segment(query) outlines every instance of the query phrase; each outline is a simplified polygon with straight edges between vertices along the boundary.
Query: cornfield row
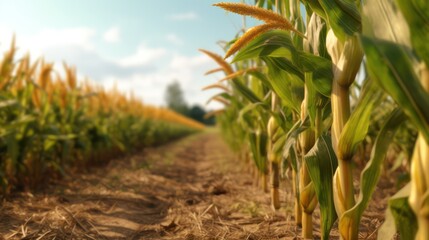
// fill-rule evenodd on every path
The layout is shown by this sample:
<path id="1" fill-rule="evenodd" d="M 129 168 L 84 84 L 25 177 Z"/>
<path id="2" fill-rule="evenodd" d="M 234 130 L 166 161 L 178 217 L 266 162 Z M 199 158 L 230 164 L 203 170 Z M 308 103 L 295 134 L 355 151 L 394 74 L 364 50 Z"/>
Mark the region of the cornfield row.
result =
<path id="1" fill-rule="evenodd" d="M 89 164 L 101 163 L 123 152 L 168 141 L 174 138 L 186 135 L 202 129 L 203 125 L 176 113 L 166 109 L 144 105 L 134 97 L 126 97 L 115 89 L 108 91 L 87 81 L 78 82 L 75 69 L 64 65 L 64 78 L 54 70 L 53 65 L 42 60 L 32 63 L 28 55 L 19 60 L 15 59 L 16 47 L 13 40 L 11 47 L 0 62 L 0 186 L 0 195 L 8 194 L 14 188 L 36 188 L 44 181 L 66 174 L 70 169 L 83 168 Z"/>
<path id="2" fill-rule="evenodd" d="M 379 180 L 389 146 L 402 146 L 398 151 L 410 155 L 410 182 L 390 199 L 384 226 L 380 230 L 379 239 L 392 239 L 398 230 L 402 239 L 429 239 L 429 44 L 429 2 L 414 0 L 335 0 L 257 0 L 254 5 L 239 3 L 219 3 L 214 5 L 228 11 L 262 21 L 260 25 L 244 30 L 232 41 L 227 44 L 225 58 L 205 50 L 200 50 L 218 63 L 219 67 L 207 73 L 223 71 L 226 77 L 204 89 L 218 88 L 223 92 L 211 98 L 224 104 L 226 108 L 216 112 L 218 122 L 226 139 L 244 160 L 250 159 L 264 180 L 269 174 L 273 209 L 280 209 L 279 188 L 281 179 L 287 169 L 291 169 L 293 186 L 296 224 L 302 226 L 302 238 L 313 239 L 313 212 L 319 204 L 322 239 L 329 239 L 332 226 L 337 220 L 341 239 L 358 239 L 360 219 L 368 204 Z M 371 149 L 370 159 L 359 159 L 364 166 L 360 174 L 358 190 L 354 185 L 353 173 L 359 170 L 354 160 L 360 149 Z M 417 141 L 413 141 L 412 129 L 418 132 Z M 410 141 L 401 144 L 398 135 Z M 224 59 L 232 56 L 231 64 Z"/>

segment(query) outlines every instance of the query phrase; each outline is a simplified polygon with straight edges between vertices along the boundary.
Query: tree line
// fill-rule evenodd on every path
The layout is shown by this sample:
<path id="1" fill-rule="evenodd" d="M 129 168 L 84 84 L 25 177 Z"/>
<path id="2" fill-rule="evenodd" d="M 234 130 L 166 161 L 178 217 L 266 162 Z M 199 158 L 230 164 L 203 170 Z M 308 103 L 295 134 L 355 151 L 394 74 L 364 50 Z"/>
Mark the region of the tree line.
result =
<path id="1" fill-rule="evenodd" d="M 185 99 L 183 91 L 178 81 L 174 81 L 170 84 L 166 86 L 165 98 L 166 106 L 170 109 L 176 112 L 193 119 L 206 125 L 215 125 L 215 120 L 214 116 L 207 118 L 204 116 L 208 113 L 204 108 L 197 104 L 189 106 Z"/>

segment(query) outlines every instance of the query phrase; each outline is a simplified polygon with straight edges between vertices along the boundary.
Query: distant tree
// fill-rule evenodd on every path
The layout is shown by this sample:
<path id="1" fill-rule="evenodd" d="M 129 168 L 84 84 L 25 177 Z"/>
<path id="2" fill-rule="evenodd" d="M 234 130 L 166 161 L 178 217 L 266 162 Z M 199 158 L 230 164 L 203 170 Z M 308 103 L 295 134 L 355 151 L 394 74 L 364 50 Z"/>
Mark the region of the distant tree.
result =
<path id="1" fill-rule="evenodd" d="M 206 113 L 206 111 L 201 107 L 197 105 L 194 105 L 194 106 L 190 108 L 189 113 L 189 117 L 195 120 L 200 122 L 204 122 L 204 116 Z"/>
<path id="2" fill-rule="evenodd" d="M 207 119 L 206 120 L 205 116 L 207 112 L 200 106 L 198 105 L 193 105 L 192 108 L 190 108 L 188 116 L 189 117 L 195 120 L 205 124 L 208 125 L 214 125 L 215 121 L 214 117 L 211 117 Z"/>
<path id="3" fill-rule="evenodd" d="M 165 100 L 168 108 L 179 113 L 184 115 L 188 115 L 188 107 L 184 97 L 184 95 L 180 85 L 178 81 L 173 82 L 167 86 L 165 96 Z"/>

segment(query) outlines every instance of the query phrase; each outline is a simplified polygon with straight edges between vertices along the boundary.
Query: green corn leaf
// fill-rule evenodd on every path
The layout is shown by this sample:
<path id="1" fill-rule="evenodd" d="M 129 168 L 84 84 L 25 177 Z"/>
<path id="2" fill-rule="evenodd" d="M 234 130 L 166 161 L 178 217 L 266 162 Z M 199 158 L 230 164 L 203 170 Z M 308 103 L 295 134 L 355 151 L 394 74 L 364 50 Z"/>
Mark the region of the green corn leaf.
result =
<path id="1" fill-rule="evenodd" d="M 266 158 L 268 150 L 267 148 L 268 136 L 267 134 L 263 133 L 262 132 L 259 136 L 260 140 L 259 141 L 259 152 L 261 156 L 262 160 L 264 160 L 266 163 Z"/>
<path id="2" fill-rule="evenodd" d="M 58 141 L 53 139 L 45 139 L 43 142 L 43 148 L 45 152 L 47 152 L 51 150 L 55 145 Z"/>
<path id="3" fill-rule="evenodd" d="M 293 111 L 282 103 L 282 108 L 278 111 L 272 112 L 272 114 L 277 120 L 282 127 L 285 133 L 289 131 L 292 127 L 294 123 L 293 118 Z"/>
<path id="4" fill-rule="evenodd" d="M 248 74 L 261 81 L 268 89 L 273 90 L 273 88 L 269 80 L 266 75 L 261 72 L 249 72 Z"/>
<path id="5" fill-rule="evenodd" d="M 363 34 L 366 36 L 395 42 L 402 45 L 410 47 L 410 39 L 409 29 L 407 23 L 404 18 L 402 14 L 396 5 L 394 0 L 386 0 L 382 1 L 376 0 L 366 0 L 363 5 L 362 25 L 363 29 Z"/>
<path id="6" fill-rule="evenodd" d="M 258 142 L 258 137 L 256 133 L 254 132 L 252 132 L 248 134 L 249 139 L 249 143 L 250 149 L 252 153 L 253 157 L 252 158 L 256 166 L 259 171 L 263 172 L 261 168 L 262 168 L 260 163 L 258 147 L 259 143 Z"/>
<path id="7" fill-rule="evenodd" d="M 270 111 L 269 105 L 264 102 L 258 102 L 256 103 L 252 103 L 248 104 L 242 108 L 239 112 L 239 117 L 244 115 L 251 111 L 258 115 L 262 114 L 260 112 Z M 264 115 L 266 115 L 265 113 Z M 266 119 L 268 119 L 267 117 Z"/>
<path id="8" fill-rule="evenodd" d="M 283 151 L 283 150 L 287 137 L 285 134 L 282 134 L 279 139 L 278 138 L 274 145 L 272 149 L 273 152 L 278 153 L 281 155 Z"/>
<path id="9" fill-rule="evenodd" d="M 256 6 L 262 8 L 264 6 L 265 2 L 265 0 L 257 0 Z"/>
<path id="10" fill-rule="evenodd" d="M 287 106 L 293 110 L 298 113 L 300 112 L 300 106 L 304 96 L 304 85 L 303 81 L 299 80 L 295 77 L 287 72 L 277 68 L 275 64 L 272 62 L 272 58 L 262 58 L 267 63 L 268 69 L 269 80 L 274 91 L 282 100 L 285 104 Z"/>
<path id="11" fill-rule="evenodd" d="M 250 147 L 253 155 L 253 159 L 255 162 L 255 164 L 260 172 L 264 173 L 267 169 L 267 158 L 266 160 L 267 152 L 267 145 L 268 137 L 266 134 L 258 133 L 249 133 Z"/>
<path id="12" fill-rule="evenodd" d="M 293 146 L 289 148 L 289 150 L 287 154 L 287 158 L 283 157 L 285 156 L 285 151 L 283 151 L 283 154 L 281 166 L 281 171 L 283 175 L 284 175 L 289 166 L 296 172 L 298 171 L 297 169 L 298 155 L 295 145 L 293 145 Z M 296 184 L 297 189 L 299 189 L 298 182 Z"/>
<path id="13" fill-rule="evenodd" d="M 332 69 L 332 64 L 330 60 L 325 58 L 306 53 L 298 50 L 295 47 L 288 32 L 284 31 L 271 31 L 266 33 L 262 34 L 238 52 L 233 61 L 234 62 L 259 57 L 267 63 L 267 64 L 273 72 L 273 68 L 282 70 L 296 79 L 304 80 L 304 72 L 312 72 L 313 76 L 312 80 L 313 84 L 320 93 L 326 96 L 330 96 L 333 76 Z M 326 48 L 322 41 L 319 51 L 326 53 Z M 276 89 L 277 94 L 281 95 L 283 91 L 278 92 Z M 320 31 L 320 34 L 325 33 L 326 31 Z M 279 86 L 271 86 L 275 88 Z"/>
<path id="14" fill-rule="evenodd" d="M 206 104 L 210 103 L 215 97 L 219 97 L 218 96 L 230 101 L 236 100 L 234 98 L 234 97 L 227 93 L 223 92 L 221 92 L 221 93 L 213 95 L 213 96 L 206 101 Z"/>
<path id="15" fill-rule="evenodd" d="M 289 130 L 291 126 L 290 125 L 290 124 L 281 111 L 273 111 L 270 109 L 265 109 L 270 112 L 270 115 L 274 117 L 277 122 L 284 132 L 290 131 Z"/>
<path id="16" fill-rule="evenodd" d="M 267 3 L 267 9 L 272 9 L 273 7 L 273 5 L 272 0 L 268 0 Z"/>
<path id="17" fill-rule="evenodd" d="M 369 75 L 378 82 L 381 87 L 392 97 L 423 135 L 428 143 L 429 141 L 429 107 L 429 94 L 425 92 L 419 81 L 413 69 L 412 64 L 408 58 L 408 53 L 405 52 L 403 47 L 387 41 L 374 39 L 362 36 L 361 40 L 367 59 L 367 64 Z"/>
<path id="18" fill-rule="evenodd" d="M 417 232 L 417 220 L 415 215 L 408 203 L 408 198 L 410 194 L 411 184 L 409 183 L 405 186 L 389 199 L 388 203 L 388 207 L 385 216 L 385 220 L 383 224 L 380 228 L 378 232 L 378 237 L 377 239 L 381 240 L 388 239 L 392 239 L 397 231 L 399 232 L 401 239 L 414 239 Z"/>
<path id="19" fill-rule="evenodd" d="M 219 94 L 215 96 L 219 96 L 227 100 L 231 101 L 235 100 L 234 97 L 229 94 L 225 92 L 221 92 L 223 93 L 219 93 Z"/>
<path id="20" fill-rule="evenodd" d="M 426 64 L 426 66 L 429 66 L 429 47 L 427 42 L 429 38 L 429 2 L 422 0 L 396 0 L 397 3 L 406 20 L 408 23 L 410 31 L 411 41 L 416 53 Z"/>
<path id="21" fill-rule="evenodd" d="M 306 53 L 302 53 L 300 57 L 300 63 L 302 64 L 304 71 L 313 74 L 310 80 L 312 84 L 319 93 L 329 98 L 331 93 L 332 87 L 333 75 L 332 66 L 332 62 L 325 58 Z"/>
<path id="22" fill-rule="evenodd" d="M 272 57 L 268 59 L 270 60 L 270 64 L 276 68 L 277 68 L 284 71 L 293 76 L 297 79 L 304 81 L 304 71 L 301 69 L 294 63 L 288 59 L 287 58 L 275 57 L 276 58 Z M 268 58 L 264 58 L 264 60 L 267 60 Z"/>
<path id="23" fill-rule="evenodd" d="M 0 109 L 6 108 L 9 107 L 16 106 L 18 105 L 18 101 L 17 101 L 14 99 L 7 99 L 9 100 L 4 100 L 0 102 Z"/>
<path id="24" fill-rule="evenodd" d="M 298 57 L 298 53 L 292 41 L 291 37 L 289 33 L 285 31 L 273 30 L 260 35 L 253 40 L 247 45 L 240 49 L 240 50 L 235 56 L 232 62 L 236 62 L 254 58 L 259 57 L 284 57 L 288 59 L 293 59 Z"/>
<path id="25" fill-rule="evenodd" d="M 401 110 L 395 109 L 391 114 L 378 134 L 372 150 L 370 159 L 361 174 L 360 180 L 360 192 L 356 203 L 354 207 L 344 213 L 341 217 L 341 221 L 359 221 L 370 200 L 380 177 L 382 166 L 384 160 L 390 143 L 394 136 L 397 129 L 405 120 L 405 116 Z"/>
<path id="26" fill-rule="evenodd" d="M 295 123 L 286 135 L 286 137 L 283 149 L 282 160 L 282 172 L 286 171 L 288 164 L 292 167 L 293 171 L 297 173 L 299 172 L 299 164 L 300 164 L 296 147 L 296 144 L 298 140 L 299 134 L 309 128 L 310 122 L 308 116 L 303 123 L 301 120 L 300 120 Z M 297 191 L 296 190 L 296 197 L 300 203 L 300 194 L 299 177 L 297 177 L 295 182 L 293 182 Z"/>
<path id="27" fill-rule="evenodd" d="M 315 100 L 318 99 L 318 93 L 315 88 L 313 84 L 311 83 L 312 77 L 312 73 L 305 73 L 306 81 L 306 87 L 305 85 L 306 90 L 305 95 L 306 93 L 306 98 L 304 99 L 306 106 L 306 110 L 303 111 L 309 116 L 312 129 L 315 125 L 315 118 L 317 110 L 317 103 L 319 103 Z"/>
<path id="28" fill-rule="evenodd" d="M 259 72 L 254 72 L 257 73 L 253 75 L 248 72 L 247 75 L 248 75 L 249 83 L 249 87 L 255 94 L 257 96 L 262 99 L 263 99 L 268 91 L 269 90 L 271 90 L 261 79 L 257 77 L 259 74 L 265 77 L 264 73 L 257 71 Z"/>
<path id="29" fill-rule="evenodd" d="M 42 135 L 44 138 L 54 140 L 59 140 L 63 141 L 76 139 L 78 136 L 79 135 L 72 133 L 68 133 L 70 134 L 48 134 Z"/>
<path id="30" fill-rule="evenodd" d="M 361 28 L 361 18 L 358 7 L 356 6 L 355 1 L 341 0 L 334 0 L 336 1 L 328 0 L 319 0 L 318 2 L 324 10 L 327 17 L 327 21 L 337 37 L 344 42 L 347 36 L 352 36 L 355 32 L 360 32 Z"/>
<path id="31" fill-rule="evenodd" d="M 364 139 L 367 133 L 370 122 L 370 118 L 372 110 L 376 102 L 380 99 L 381 95 L 381 91 L 371 79 L 365 80 L 365 85 L 363 89 L 357 105 L 344 127 L 339 139 L 338 146 L 338 150 L 339 158 L 350 160 L 352 157 L 358 144 Z"/>
<path id="32" fill-rule="evenodd" d="M 247 131 L 253 131 L 253 129 L 255 129 L 256 124 L 262 125 L 265 126 L 268 124 L 268 117 L 266 113 L 266 112 L 270 110 L 268 105 L 262 102 L 258 103 L 251 103 L 247 105 L 239 111 L 238 118 L 238 120 Z M 261 120 L 255 122 L 254 120 L 256 116 Z M 260 110 L 262 111 L 257 111 Z"/>
<path id="33" fill-rule="evenodd" d="M 235 89 L 244 97 L 248 100 L 253 103 L 258 103 L 263 101 L 252 91 L 252 90 L 242 83 L 237 79 L 232 79 L 232 84 Z"/>
<path id="34" fill-rule="evenodd" d="M 4 137 L 5 146 L 6 144 L 7 148 L 7 153 L 10 158 L 11 162 L 16 166 L 20 163 L 18 163 L 18 158 L 20 153 L 20 149 L 21 151 L 23 150 L 19 148 L 19 142 L 15 135 L 16 134 L 9 134 Z"/>
<path id="35" fill-rule="evenodd" d="M 290 19 L 291 22 L 297 30 L 301 32 L 305 32 L 306 28 L 306 24 L 304 22 L 301 12 L 301 7 L 300 0 L 293 0 L 289 1 L 289 3 L 290 8 L 291 12 Z M 287 32 L 292 34 L 292 41 L 297 50 L 303 51 L 303 41 L 302 37 L 297 34 L 293 32 Z M 280 2 L 282 1 L 277 1 Z"/>
<path id="36" fill-rule="evenodd" d="M 292 149 L 297 141 L 298 138 L 300 134 L 301 133 L 310 127 L 310 122 L 309 117 L 305 117 L 305 121 L 298 120 L 293 126 L 286 135 L 287 137 L 285 141 L 284 147 L 283 150 L 283 157 L 284 159 L 288 159 Z M 292 160 L 291 164 L 294 170 L 298 172 L 298 163 L 293 161 Z"/>
<path id="37" fill-rule="evenodd" d="M 7 128 L 12 130 L 13 131 L 15 129 L 19 129 L 20 127 L 24 127 L 31 123 L 36 121 L 36 118 L 32 115 L 21 115 L 19 118 L 11 122 L 9 122 Z"/>
<path id="38" fill-rule="evenodd" d="M 319 183 L 314 185 L 315 190 L 320 205 L 321 219 L 321 225 L 322 239 L 329 239 L 329 234 L 332 227 L 337 218 L 333 198 L 332 179 L 338 164 L 335 153 L 332 147 L 331 138 L 329 135 L 322 135 L 317 140 L 312 149 L 305 155 L 304 159 L 307 164 L 310 177 L 313 183 Z"/>
<path id="39" fill-rule="evenodd" d="M 127 149 L 125 144 L 122 142 L 117 138 L 112 136 L 110 139 L 116 147 L 118 147 L 121 151 L 125 151 Z"/>
<path id="40" fill-rule="evenodd" d="M 327 17 L 323 8 L 319 2 L 318 0 L 303 0 L 304 4 L 306 4 L 306 6 L 310 7 L 312 11 L 313 11 L 318 15 L 324 19 L 325 19 L 326 21 Z"/>

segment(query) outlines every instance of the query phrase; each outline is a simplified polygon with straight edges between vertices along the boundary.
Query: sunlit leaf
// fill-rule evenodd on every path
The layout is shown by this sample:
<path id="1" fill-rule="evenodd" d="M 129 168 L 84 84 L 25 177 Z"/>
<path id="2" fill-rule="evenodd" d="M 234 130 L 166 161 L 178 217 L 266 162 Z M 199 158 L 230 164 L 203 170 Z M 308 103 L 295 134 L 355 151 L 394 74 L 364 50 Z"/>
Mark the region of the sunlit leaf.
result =
<path id="1" fill-rule="evenodd" d="M 312 149 L 305 155 L 304 160 L 306 161 L 311 180 L 318 184 L 313 184 L 315 189 L 318 201 L 320 205 L 322 239 L 329 239 L 329 234 L 332 227 L 337 218 L 333 198 L 332 179 L 338 164 L 336 156 L 332 146 L 331 137 L 327 135 L 322 135 L 316 142 Z"/>
<path id="2" fill-rule="evenodd" d="M 354 207 L 344 213 L 341 220 L 344 221 L 359 221 L 370 200 L 380 177 L 383 162 L 385 158 L 389 145 L 395 134 L 396 130 L 405 120 L 405 115 L 397 108 L 389 117 L 378 134 L 372 150 L 370 159 L 361 174 L 360 181 L 360 190 L 358 198 Z"/>
<path id="3" fill-rule="evenodd" d="M 428 44 L 429 34 L 429 2 L 422 0 L 396 0 L 400 9 L 409 25 L 411 41 L 416 53 L 426 64 L 426 66 L 429 66 L 429 48 Z"/>
<path id="4" fill-rule="evenodd" d="M 353 36 L 353 34 L 361 31 L 361 17 L 357 6 L 356 5 L 355 1 L 341 0 L 334 0 L 336 1 L 328 0 L 319 0 L 320 5 L 324 9 L 326 16 L 326 20 L 330 26 L 333 30 L 336 36 L 343 41 L 345 40 L 347 36 Z"/>
<path id="5" fill-rule="evenodd" d="M 429 107 L 429 95 L 422 87 L 416 75 L 406 52 L 404 52 L 404 48 L 390 42 L 382 40 L 378 40 L 362 36 L 361 40 L 367 59 L 367 65 L 370 76 L 391 96 L 402 109 L 423 135 L 428 143 L 429 141 Z"/>
<path id="6" fill-rule="evenodd" d="M 362 91 L 357 105 L 343 129 L 341 133 L 340 138 L 338 144 L 338 150 L 339 158 L 346 160 L 350 160 L 353 155 L 358 144 L 364 139 L 367 134 L 370 122 L 370 118 L 372 110 L 375 105 L 381 96 L 382 92 L 372 80 L 368 79 Z"/>
<path id="7" fill-rule="evenodd" d="M 416 217 L 413 211 L 409 205 L 408 200 L 410 194 L 411 184 L 409 183 L 388 200 L 388 207 L 385 216 L 385 220 L 383 224 L 380 228 L 378 232 L 378 237 L 377 239 L 381 240 L 388 239 L 392 239 L 397 231 L 399 233 L 401 239 L 414 239 L 417 232 L 417 226 L 418 226 Z"/>

